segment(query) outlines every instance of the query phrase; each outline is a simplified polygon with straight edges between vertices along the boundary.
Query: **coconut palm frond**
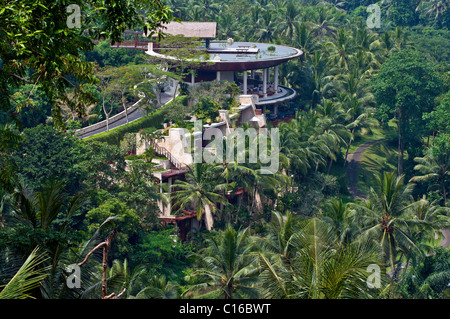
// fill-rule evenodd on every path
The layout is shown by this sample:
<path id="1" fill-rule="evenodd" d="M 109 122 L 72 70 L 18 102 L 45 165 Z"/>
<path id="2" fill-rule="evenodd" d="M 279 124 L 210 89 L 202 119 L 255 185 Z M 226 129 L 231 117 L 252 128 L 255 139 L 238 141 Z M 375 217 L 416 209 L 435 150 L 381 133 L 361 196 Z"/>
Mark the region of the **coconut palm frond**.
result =
<path id="1" fill-rule="evenodd" d="M 43 279 L 47 276 L 47 271 L 50 267 L 40 267 L 48 258 L 44 253 L 39 252 L 39 248 L 35 248 L 28 257 L 14 276 L 0 292 L 0 299 L 21 299 L 32 298 L 29 292 L 38 287 Z"/>

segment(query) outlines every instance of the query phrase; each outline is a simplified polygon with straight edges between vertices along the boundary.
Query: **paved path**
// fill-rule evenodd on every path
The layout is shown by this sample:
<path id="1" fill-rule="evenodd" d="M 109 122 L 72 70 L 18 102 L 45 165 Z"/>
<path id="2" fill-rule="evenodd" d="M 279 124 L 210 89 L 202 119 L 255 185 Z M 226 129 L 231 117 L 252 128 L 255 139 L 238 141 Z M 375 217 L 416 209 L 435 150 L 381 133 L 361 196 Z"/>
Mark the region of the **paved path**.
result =
<path id="1" fill-rule="evenodd" d="M 364 151 L 369 147 L 374 144 L 385 139 L 379 139 L 377 140 L 369 141 L 361 146 L 353 153 L 348 154 L 347 158 L 347 162 L 348 166 L 346 174 L 348 185 L 348 189 L 353 199 L 358 197 L 362 198 L 366 198 L 366 195 L 359 190 L 357 186 L 358 170 L 359 166 L 361 162 Z"/>
<path id="2" fill-rule="evenodd" d="M 385 139 L 379 139 L 372 141 L 368 142 L 359 147 L 355 152 L 348 155 L 347 159 L 348 165 L 347 174 L 348 188 L 352 198 L 356 198 L 358 197 L 362 198 L 366 198 L 366 195 L 359 190 L 357 186 L 358 170 L 359 166 L 361 162 L 364 151 L 369 147 L 374 144 Z M 443 229 L 442 232 L 444 236 L 443 241 L 438 245 L 445 247 L 450 247 L 450 229 Z"/>
<path id="3" fill-rule="evenodd" d="M 133 111 L 128 113 L 128 118 L 130 123 L 131 122 L 140 118 L 146 115 L 146 111 L 141 109 L 136 109 Z M 83 134 L 78 134 L 79 138 L 84 138 L 98 134 L 106 131 L 106 123 L 105 125 L 97 129 Z M 126 118 L 124 114 L 123 117 L 120 118 L 114 121 L 110 121 L 109 124 L 109 129 L 111 129 L 127 124 Z M 172 100 L 173 96 L 172 94 L 168 94 L 162 93 L 161 98 L 161 105 L 163 106 L 167 103 Z M 121 113 L 125 114 L 123 110 Z"/>

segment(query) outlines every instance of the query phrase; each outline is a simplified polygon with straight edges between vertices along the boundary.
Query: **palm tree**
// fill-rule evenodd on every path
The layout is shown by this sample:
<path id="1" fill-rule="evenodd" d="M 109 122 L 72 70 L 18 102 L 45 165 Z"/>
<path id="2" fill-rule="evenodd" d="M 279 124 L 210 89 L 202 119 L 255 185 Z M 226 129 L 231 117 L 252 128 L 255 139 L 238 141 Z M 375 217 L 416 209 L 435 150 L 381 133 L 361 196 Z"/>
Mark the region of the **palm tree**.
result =
<path id="1" fill-rule="evenodd" d="M 309 55 L 308 64 L 311 70 L 311 75 L 313 87 L 312 97 L 311 102 L 311 107 L 315 106 L 327 92 L 330 87 L 330 83 L 332 78 L 329 67 L 331 61 L 326 53 L 316 50 L 313 55 Z"/>
<path id="2" fill-rule="evenodd" d="M 251 181 L 256 178 L 256 171 L 246 165 L 241 164 L 236 161 L 229 162 L 225 161 L 223 163 L 219 163 L 215 168 L 218 175 L 224 182 L 221 187 L 224 199 L 227 193 L 231 191 L 231 195 L 240 188 L 249 190 L 251 187 Z M 238 213 L 240 211 L 242 200 L 239 200 L 239 203 L 237 209 Z M 231 214 L 228 218 L 228 222 L 231 222 Z M 238 218 L 238 214 L 236 214 L 236 218 Z M 237 148 L 237 145 L 234 146 Z"/>
<path id="3" fill-rule="evenodd" d="M 116 259 L 112 261 L 112 266 L 108 272 L 108 284 L 111 290 L 122 291 L 125 289 L 124 297 L 127 299 L 174 299 L 178 297 L 178 285 L 170 281 L 163 275 L 154 275 L 149 278 L 148 277 L 146 266 L 142 264 L 131 269 L 126 258 L 123 262 Z"/>
<path id="4" fill-rule="evenodd" d="M 450 228 L 450 217 L 449 219 L 450 208 L 437 205 L 438 200 L 431 201 L 427 199 L 426 195 L 424 195 L 419 200 L 409 205 L 408 211 L 412 218 L 418 222 L 418 225 L 413 228 L 415 241 L 417 242 L 423 252 L 428 254 L 432 253 L 436 245 L 439 244 L 442 238 L 442 234 L 441 230 Z M 439 236 L 436 241 L 436 235 L 441 235 Z"/>
<path id="5" fill-rule="evenodd" d="M 58 230 L 61 235 L 67 235 L 74 231 L 70 226 L 70 222 L 73 215 L 83 204 L 84 198 L 82 192 L 71 197 L 67 197 L 64 191 L 64 183 L 54 180 L 49 180 L 39 191 L 33 192 L 20 181 L 16 181 L 12 201 L 11 217 L 18 222 L 35 230 L 39 230 L 45 232 L 53 228 L 57 217 L 63 220 L 58 224 Z M 48 254 L 48 258 L 44 264 L 50 267 L 48 275 L 42 283 L 41 288 L 41 293 L 44 298 L 54 298 L 63 294 L 66 290 L 64 269 L 71 263 L 67 261 L 68 243 L 62 240 L 56 240 L 43 247 Z"/>
<path id="6" fill-rule="evenodd" d="M 9 190 L 13 189 L 12 182 L 15 176 L 16 166 L 10 155 L 12 151 L 18 147 L 20 142 L 23 138 L 23 134 L 19 132 L 16 126 L 12 124 L 6 124 L 0 124 L 0 186 L 1 186 Z"/>
<path id="7" fill-rule="evenodd" d="M 222 185 L 215 183 L 214 168 L 213 164 L 200 163 L 196 163 L 190 167 L 186 173 L 186 181 L 178 180 L 170 187 L 173 191 L 174 206 L 178 208 L 178 212 L 187 209 L 193 209 L 197 214 L 198 221 L 202 218 L 203 211 L 205 214 L 205 222 L 207 230 L 211 230 L 214 222 L 212 214 L 216 211 L 217 207 L 216 205 L 220 203 L 225 205 L 228 203 L 221 191 Z"/>
<path id="8" fill-rule="evenodd" d="M 420 258 L 419 262 L 414 263 L 406 269 L 399 283 L 399 291 L 405 299 L 446 299 L 450 291 L 448 284 L 450 276 L 450 266 L 448 262 L 450 259 L 450 250 L 443 247 L 437 247 L 432 254 Z"/>
<path id="9" fill-rule="evenodd" d="M 61 212 L 65 215 L 65 221 L 61 228 L 63 230 L 67 230 L 69 220 L 82 203 L 84 194 L 80 193 L 70 198 L 67 197 L 64 191 L 64 183 L 52 179 L 43 185 L 39 191 L 35 193 L 20 181 L 16 181 L 15 190 L 13 194 L 13 215 L 19 222 L 34 228 L 40 228 L 46 231 Z"/>
<path id="10" fill-rule="evenodd" d="M 197 5 L 192 3 L 193 2 L 188 2 L 188 4 L 186 7 L 185 13 L 185 17 L 184 18 L 189 21 L 205 21 L 205 18 L 204 13 L 201 7 Z"/>
<path id="11" fill-rule="evenodd" d="M 410 45 L 407 41 L 408 35 L 403 28 L 397 27 L 392 31 L 388 31 L 384 32 L 381 41 L 381 45 L 384 50 L 384 57 L 387 58 L 389 54 L 400 51 L 400 50 L 404 49 Z"/>
<path id="12" fill-rule="evenodd" d="M 240 156 L 244 159 L 251 158 L 249 151 L 259 149 L 260 154 L 269 154 L 269 148 L 271 152 L 271 140 L 269 135 L 267 137 L 269 141 L 265 145 L 259 144 L 260 140 L 256 134 L 253 140 L 241 139 L 237 139 L 237 143 L 233 145 L 234 150 L 233 154 L 237 154 L 234 159 L 228 159 L 231 155 L 226 148 L 226 143 L 224 140 L 224 149 L 226 149 L 228 163 L 222 163 L 218 165 L 218 171 L 225 180 L 224 186 L 235 187 L 241 187 L 246 190 L 248 198 L 249 207 L 248 211 L 252 214 L 256 211 L 261 212 L 264 198 L 270 200 L 275 198 L 279 187 L 286 179 L 285 175 L 280 174 L 280 169 L 278 168 L 277 172 L 268 172 L 261 162 L 251 163 L 240 163 Z M 270 154 L 270 156 L 277 156 L 281 166 L 285 165 L 285 157 L 281 154 Z M 243 155 L 238 153 L 243 151 Z M 229 182 L 232 178 L 232 183 Z"/>
<path id="13" fill-rule="evenodd" d="M 319 121 L 322 131 L 317 138 L 324 141 L 328 148 L 324 148 L 325 152 L 323 154 L 330 159 L 328 169 L 328 174 L 330 174 L 333 161 L 336 161 L 336 153 L 340 153 L 340 148 L 348 143 L 345 142 L 353 137 L 353 136 L 342 123 L 346 115 L 340 104 L 329 100 L 323 99 L 321 104 L 315 108 L 315 112 L 321 115 L 320 121 Z"/>
<path id="14" fill-rule="evenodd" d="M 162 275 L 153 275 L 149 281 L 146 287 L 139 292 L 133 299 L 178 299 L 178 284 L 171 281 L 167 280 L 166 276 Z"/>
<path id="15" fill-rule="evenodd" d="M 197 0 L 193 2 L 196 4 L 194 6 L 199 8 L 201 13 L 201 17 L 200 21 L 209 21 L 220 12 L 220 2 L 216 2 L 216 3 L 212 0 Z"/>
<path id="16" fill-rule="evenodd" d="M 314 32 L 312 28 L 308 27 L 307 23 L 304 22 L 300 23 L 296 21 L 293 24 L 294 29 L 294 33 L 292 41 L 292 45 L 297 48 L 303 51 L 303 59 L 306 59 L 309 55 L 317 46 L 317 41 L 313 34 Z"/>
<path id="17" fill-rule="evenodd" d="M 331 14 L 331 10 L 324 7 L 318 7 L 316 13 L 317 13 L 310 22 L 316 35 L 321 42 L 324 36 L 334 36 L 336 32 L 336 28 L 334 27 L 335 21 L 335 15 Z"/>
<path id="18" fill-rule="evenodd" d="M 294 2 L 295 1 L 289 1 L 286 6 L 284 11 L 285 11 L 282 15 L 283 19 L 279 24 L 278 29 L 280 33 L 281 36 L 285 36 L 287 39 L 291 39 L 294 33 L 295 29 L 295 25 L 298 19 L 300 12 L 299 8 L 298 7 Z"/>
<path id="19" fill-rule="evenodd" d="M 348 209 L 347 205 L 343 203 L 342 199 L 336 200 L 328 200 L 324 205 L 322 213 L 322 220 L 329 223 L 333 228 L 337 236 L 340 246 L 350 241 L 356 231 L 355 226 L 353 222 L 354 216 L 354 212 Z"/>
<path id="20" fill-rule="evenodd" d="M 255 239 L 258 246 L 267 255 L 276 255 L 280 257 L 284 263 L 289 263 L 295 254 L 292 244 L 292 239 L 296 232 L 299 220 L 298 218 L 294 216 L 288 211 L 285 216 L 275 210 L 272 214 L 270 223 L 267 224 L 266 229 L 266 233 L 263 238 L 257 237 Z"/>
<path id="21" fill-rule="evenodd" d="M 293 173 L 301 179 L 301 177 L 306 175 L 309 169 L 320 164 L 325 164 L 326 161 L 323 155 L 326 148 L 326 146 L 323 140 L 318 140 L 317 137 L 320 133 L 320 127 L 316 124 L 321 115 L 310 112 L 299 112 L 296 117 L 287 123 L 280 123 L 279 127 L 280 133 L 280 152 L 290 159 L 289 173 Z"/>
<path id="22" fill-rule="evenodd" d="M 349 70 L 349 60 L 355 50 L 355 46 L 353 44 L 353 38 L 350 34 L 346 29 L 341 28 L 337 31 L 335 39 L 327 42 L 324 46 L 328 47 L 328 51 L 330 55 L 330 58 L 337 67 L 342 69 Z"/>
<path id="23" fill-rule="evenodd" d="M 337 9 L 338 10 L 344 10 L 342 9 L 346 6 L 346 2 L 345 1 L 337 0 L 324 0 L 320 2 L 319 1 L 318 5 L 328 5 Z"/>
<path id="24" fill-rule="evenodd" d="M 221 38 L 225 40 L 229 38 L 234 38 L 238 34 L 239 26 L 234 19 L 232 15 L 228 13 L 225 13 L 220 16 L 220 22 L 218 25 L 218 29 L 219 27 L 218 33 L 221 37 Z"/>
<path id="25" fill-rule="evenodd" d="M 282 299 L 286 298 L 317 299 L 354 298 L 362 295 L 366 287 L 368 266 L 379 262 L 376 250 L 368 244 L 350 243 L 338 248 L 338 239 L 331 226 L 325 222 L 314 218 L 300 223 L 290 241 L 293 248 L 294 256 L 289 263 L 284 263 L 281 258 L 269 257 L 262 252 L 259 256 L 262 273 L 260 277 L 265 298 L 273 298 Z"/>
<path id="26" fill-rule="evenodd" d="M 33 298 L 30 293 L 33 289 L 37 288 L 47 275 L 48 267 L 42 267 L 48 257 L 47 257 L 45 253 L 40 252 L 37 246 L 30 254 L 20 268 L 5 286 L 0 290 L 0 299 L 18 299 Z"/>
<path id="27" fill-rule="evenodd" d="M 200 292 L 201 296 L 206 293 L 215 294 L 220 296 L 225 299 L 246 298 L 255 298 L 259 296 L 259 290 L 254 286 L 257 280 L 258 270 L 256 263 L 257 256 L 254 253 L 254 247 L 251 242 L 249 227 L 236 231 L 229 223 L 225 230 L 217 233 L 213 236 L 209 236 L 206 240 L 206 247 L 199 252 L 191 255 L 199 262 L 199 267 L 191 276 L 195 278 L 201 279 L 201 283 L 191 286 L 188 291 L 191 292 Z"/>
<path id="28" fill-rule="evenodd" d="M 271 11 L 267 10 L 266 10 L 262 12 L 260 19 L 258 22 L 258 30 L 256 34 L 257 41 L 271 43 L 276 37 L 277 22 L 273 19 Z"/>
<path id="29" fill-rule="evenodd" d="M 410 197 L 412 190 L 412 184 L 404 185 L 404 175 L 397 176 L 395 172 L 385 172 L 375 176 L 373 184 L 370 188 L 368 198 L 361 203 L 350 203 L 350 208 L 355 210 L 355 222 L 361 226 L 361 236 L 368 240 L 373 239 L 378 241 L 383 254 L 386 265 L 390 265 L 393 270 L 400 260 L 398 259 L 399 255 L 412 256 L 412 252 L 420 252 L 412 237 L 411 226 L 420 224 L 409 215 L 407 211 L 411 202 Z"/>
<path id="30" fill-rule="evenodd" d="M 436 144 L 427 149 L 424 157 L 417 157 L 413 160 L 418 163 L 418 164 L 413 168 L 421 173 L 421 175 L 415 176 L 409 181 L 414 182 L 431 182 L 430 189 L 440 189 L 442 195 L 446 204 L 447 199 L 447 191 L 446 186 L 448 184 L 450 173 L 450 151 L 449 144 L 450 146 L 449 138 L 445 143 L 445 135 L 444 135 L 443 143 Z"/>
<path id="31" fill-rule="evenodd" d="M 347 147 L 345 157 L 344 165 L 345 165 L 349 150 L 352 143 L 355 139 L 355 135 L 360 134 L 363 132 L 370 132 L 371 128 L 376 126 L 380 123 L 372 116 L 375 112 L 375 99 L 372 93 L 368 89 L 365 75 L 360 72 L 358 68 L 352 68 L 350 71 L 337 75 L 334 79 L 341 91 L 337 98 L 344 109 L 347 116 L 346 121 L 346 127 L 350 132 L 350 138 L 346 140 Z"/>
<path id="32" fill-rule="evenodd" d="M 435 19 L 437 20 L 440 16 L 444 16 L 450 9 L 450 4 L 448 1 L 444 0 L 422 0 L 418 6 L 417 5 L 416 11 L 418 10 L 423 11 L 426 15 L 431 16 Z"/>

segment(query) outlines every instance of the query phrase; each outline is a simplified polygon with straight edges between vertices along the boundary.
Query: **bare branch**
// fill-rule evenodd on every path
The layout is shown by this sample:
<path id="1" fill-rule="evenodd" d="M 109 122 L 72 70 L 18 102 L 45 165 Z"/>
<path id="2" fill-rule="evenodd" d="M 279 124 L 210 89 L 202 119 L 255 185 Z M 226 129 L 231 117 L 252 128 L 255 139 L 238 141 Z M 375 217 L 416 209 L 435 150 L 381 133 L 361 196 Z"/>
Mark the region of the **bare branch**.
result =
<path id="1" fill-rule="evenodd" d="M 32 82 L 26 79 L 19 76 L 20 75 L 13 74 L 11 75 L 17 78 L 30 84 L 32 84 Z"/>
<path id="2" fill-rule="evenodd" d="M 105 242 L 107 241 L 103 242 L 99 244 L 89 252 L 86 256 L 83 261 L 77 264 L 79 266 L 83 266 L 81 265 L 85 264 L 88 259 L 95 251 L 104 246 L 108 243 Z"/>
<path id="3" fill-rule="evenodd" d="M 27 99 L 29 99 L 37 84 L 41 76 L 42 75 L 39 75 L 30 92 Z"/>

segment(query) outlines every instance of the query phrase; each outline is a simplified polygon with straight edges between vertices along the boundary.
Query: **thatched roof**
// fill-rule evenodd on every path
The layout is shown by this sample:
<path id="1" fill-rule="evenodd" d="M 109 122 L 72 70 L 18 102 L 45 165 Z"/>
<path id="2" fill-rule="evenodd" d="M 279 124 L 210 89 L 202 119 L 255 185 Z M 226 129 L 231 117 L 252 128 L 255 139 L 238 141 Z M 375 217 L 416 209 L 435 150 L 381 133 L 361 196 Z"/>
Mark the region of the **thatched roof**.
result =
<path id="1" fill-rule="evenodd" d="M 165 24 L 161 31 L 164 33 L 172 35 L 183 35 L 186 37 L 193 37 L 201 39 L 212 39 L 216 37 L 217 33 L 217 22 L 188 22 L 184 21 L 180 22 L 176 22 L 172 21 L 167 24 Z"/>

